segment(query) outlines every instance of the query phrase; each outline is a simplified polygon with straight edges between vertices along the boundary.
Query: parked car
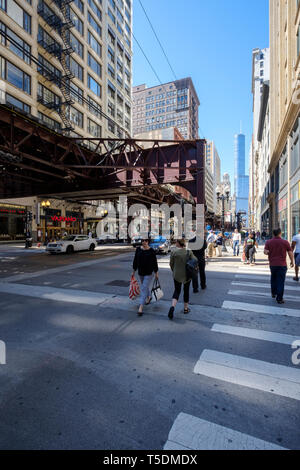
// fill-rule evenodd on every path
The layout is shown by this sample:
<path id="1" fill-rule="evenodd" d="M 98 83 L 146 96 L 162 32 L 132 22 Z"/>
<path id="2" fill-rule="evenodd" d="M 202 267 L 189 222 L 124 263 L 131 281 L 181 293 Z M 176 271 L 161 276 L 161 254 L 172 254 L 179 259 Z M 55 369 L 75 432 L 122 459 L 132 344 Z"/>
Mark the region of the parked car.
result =
<path id="1" fill-rule="evenodd" d="M 160 236 L 156 237 L 150 243 L 150 247 L 153 248 L 156 253 L 160 253 L 167 254 L 171 251 L 171 244 L 169 240 L 164 237 Z"/>
<path id="2" fill-rule="evenodd" d="M 137 247 L 142 245 L 142 238 L 139 236 L 133 236 L 131 242 L 132 246 L 136 248 Z"/>
<path id="3" fill-rule="evenodd" d="M 60 253 L 65 253 L 70 254 L 76 251 L 82 251 L 86 250 L 93 251 L 96 246 L 96 240 L 85 235 L 68 235 L 61 238 L 63 239 L 56 242 L 51 242 L 47 244 L 46 251 L 51 254 Z"/>
<path id="4" fill-rule="evenodd" d="M 109 234 L 105 234 L 100 236 L 95 239 L 97 243 L 97 245 L 100 245 L 108 243 L 114 243 L 116 242 L 116 238 L 115 235 Z"/>

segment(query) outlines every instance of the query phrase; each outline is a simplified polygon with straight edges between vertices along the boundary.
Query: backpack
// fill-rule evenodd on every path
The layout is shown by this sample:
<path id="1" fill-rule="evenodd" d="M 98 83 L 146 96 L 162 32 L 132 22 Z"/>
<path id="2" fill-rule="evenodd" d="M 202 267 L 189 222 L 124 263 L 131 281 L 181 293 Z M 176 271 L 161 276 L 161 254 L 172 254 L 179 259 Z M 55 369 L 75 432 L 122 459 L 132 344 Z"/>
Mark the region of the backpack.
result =
<path id="1" fill-rule="evenodd" d="M 188 250 L 188 258 L 186 262 L 186 274 L 188 279 L 192 279 L 197 276 L 197 274 L 199 270 L 198 260 L 193 258 L 191 258 L 191 252 L 192 251 Z"/>

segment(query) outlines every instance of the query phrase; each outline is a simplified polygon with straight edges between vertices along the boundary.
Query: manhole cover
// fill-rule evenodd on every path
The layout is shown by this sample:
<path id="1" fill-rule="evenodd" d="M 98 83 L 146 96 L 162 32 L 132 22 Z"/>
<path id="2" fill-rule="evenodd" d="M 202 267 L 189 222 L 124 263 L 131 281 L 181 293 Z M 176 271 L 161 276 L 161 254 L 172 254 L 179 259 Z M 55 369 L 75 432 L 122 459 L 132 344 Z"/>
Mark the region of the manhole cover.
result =
<path id="1" fill-rule="evenodd" d="M 129 287 L 129 281 L 119 280 L 115 280 L 110 282 L 105 284 L 105 285 L 112 286 L 125 287 Z"/>

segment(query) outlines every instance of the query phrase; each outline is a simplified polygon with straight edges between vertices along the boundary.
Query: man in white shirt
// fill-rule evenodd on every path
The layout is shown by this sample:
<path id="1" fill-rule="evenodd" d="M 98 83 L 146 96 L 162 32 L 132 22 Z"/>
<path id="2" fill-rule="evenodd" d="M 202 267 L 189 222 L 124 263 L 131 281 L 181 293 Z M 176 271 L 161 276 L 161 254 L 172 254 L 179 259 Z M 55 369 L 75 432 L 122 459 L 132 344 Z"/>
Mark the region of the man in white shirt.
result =
<path id="1" fill-rule="evenodd" d="M 235 230 L 232 236 L 233 246 L 233 255 L 235 256 L 239 256 L 239 249 L 241 242 L 241 235 L 238 230 L 239 229 L 235 229 Z"/>
<path id="2" fill-rule="evenodd" d="M 207 238 L 208 250 L 208 257 L 212 258 L 213 257 L 215 256 L 215 242 L 217 237 L 216 236 L 214 231 L 211 231 L 208 236 Z"/>
<path id="3" fill-rule="evenodd" d="M 294 254 L 295 266 L 295 273 L 297 275 L 293 278 L 295 281 L 299 281 L 299 276 L 300 256 L 300 230 L 299 228 L 298 234 L 293 237 L 292 242 L 292 250 L 295 250 Z"/>

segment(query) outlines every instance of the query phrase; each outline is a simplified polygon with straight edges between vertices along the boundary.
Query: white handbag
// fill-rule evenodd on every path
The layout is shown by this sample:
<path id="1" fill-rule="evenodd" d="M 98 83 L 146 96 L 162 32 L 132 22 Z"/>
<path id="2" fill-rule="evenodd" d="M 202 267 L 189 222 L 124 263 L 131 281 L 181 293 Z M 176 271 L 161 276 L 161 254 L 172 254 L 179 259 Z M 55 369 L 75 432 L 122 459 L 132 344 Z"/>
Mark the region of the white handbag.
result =
<path id="1" fill-rule="evenodd" d="M 158 279 L 155 279 L 153 285 L 151 292 L 151 295 L 152 301 L 159 301 L 164 295 L 164 294 L 163 290 L 162 290 Z"/>

